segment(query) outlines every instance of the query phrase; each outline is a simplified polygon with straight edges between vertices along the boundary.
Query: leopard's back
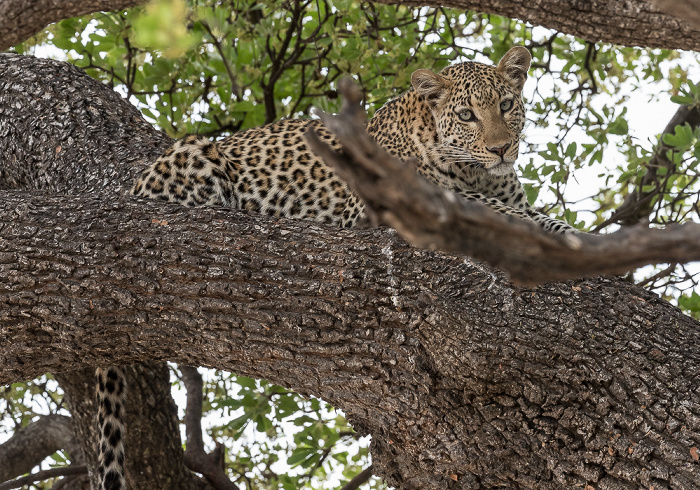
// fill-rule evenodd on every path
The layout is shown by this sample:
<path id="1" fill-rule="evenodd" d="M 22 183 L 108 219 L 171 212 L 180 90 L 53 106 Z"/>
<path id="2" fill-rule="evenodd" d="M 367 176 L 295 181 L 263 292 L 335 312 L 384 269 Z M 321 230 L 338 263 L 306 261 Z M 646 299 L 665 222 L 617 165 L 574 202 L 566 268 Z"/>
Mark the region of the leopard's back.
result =
<path id="1" fill-rule="evenodd" d="M 142 173 L 133 186 L 132 194 L 193 206 L 206 205 L 218 205 L 275 216 L 307 219 L 343 227 L 352 226 L 362 214 L 362 205 L 356 197 L 325 163 L 311 152 L 304 135 L 311 126 L 322 139 L 334 148 L 339 149 L 338 143 L 319 121 L 288 119 L 237 133 L 219 142 L 213 142 L 201 136 L 190 136 L 178 141 L 155 162 Z"/>

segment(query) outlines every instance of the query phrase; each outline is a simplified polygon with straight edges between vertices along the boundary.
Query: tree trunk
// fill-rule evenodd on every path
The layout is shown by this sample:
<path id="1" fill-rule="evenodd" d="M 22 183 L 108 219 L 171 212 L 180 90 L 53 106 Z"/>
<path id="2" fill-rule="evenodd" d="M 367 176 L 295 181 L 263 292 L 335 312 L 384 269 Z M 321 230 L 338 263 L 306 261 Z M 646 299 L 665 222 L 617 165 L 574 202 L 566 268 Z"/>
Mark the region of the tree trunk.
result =
<path id="1" fill-rule="evenodd" d="M 127 485 L 131 488 L 201 490 L 212 489 L 208 484 L 185 468 L 176 406 L 171 396 L 169 369 L 165 363 L 143 363 L 126 368 L 128 388 L 127 399 L 125 447 L 129 455 L 126 461 Z M 96 422 L 95 371 L 93 366 L 86 367 L 58 374 L 57 378 L 66 395 L 67 402 L 73 417 L 73 428 L 78 437 L 83 453 L 88 455 L 89 468 L 96 468 L 98 435 Z M 96 472 L 91 472 L 93 488 L 97 488 Z"/>
<path id="2" fill-rule="evenodd" d="M 143 120 L 139 113 L 117 94 L 70 65 L 28 57 L 0 54 L 0 156 L 0 189 L 35 189 L 38 195 L 49 193 L 60 195 L 70 193 L 109 196 L 123 196 L 138 167 L 157 157 L 171 140 Z M 126 371 L 129 382 L 128 398 L 132 407 L 144 407 L 142 411 L 127 413 L 129 429 L 126 444 L 131 456 L 126 463 L 132 488 L 154 488 L 154 484 L 166 482 L 161 488 L 168 488 L 178 475 L 178 484 L 169 488 L 189 488 L 207 486 L 182 466 L 183 457 L 177 417 L 170 394 L 170 382 L 160 363 L 132 367 Z M 77 371 L 55 368 L 59 382 L 66 393 L 73 417 L 73 426 L 90 467 L 95 468 L 97 446 L 94 366 Z M 13 244 L 0 243 L 0 254 L 14 250 Z M 26 199 L 20 199 L 18 210 L 28 209 Z M 0 335 L 0 347 L 7 348 L 6 337 Z M 158 420 L 161 430 L 154 431 L 150 424 Z M 0 326 L 8 319 L 0 312 Z M 0 227 L 11 222 L 1 218 Z M 157 477 L 147 468 L 158 469 Z M 152 403 L 156 399 L 165 401 L 161 403 Z M 140 149 L 132 153 L 134 145 Z M 139 436 L 152 433 L 153 437 Z M 6 197 L 0 193 L 0 202 Z"/>
<path id="3" fill-rule="evenodd" d="M 571 488 L 588 484 L 598 488 L 696 488 L 699 480 L 700 406 L 700 331 L 697 323 L 654 295 L 616 278 L 595 278 L 528 289 L 513 287 L 502 274 L 465 258 L 412 248 L 388 229 L 334 230 L 310 222 L 267 218 L 219 208 L 184 209 L 176 205 L 136 200 L 104 189 L 124 189 L 133 170 L 129 162 L 145 162 L 165 140 L 133 116 L 133 108 L 71 66 L 30 58 L 3 55 L 0 59 L 0 154 L 8 156 L 24 141 L 33 145 L 2 174 L 4 188 L 21 186 L 41 190 L 0 190 L 0 382 L 20 381 L 45 372 L 69 372 L 101 365 L 170 360 L 265 378 L 303 393 L 316 395 L 343 409 L 358 432 L 373 435 L 372 452 L 376 473 L 398 488 Z M 70 181 L 61 177 L 82 163 L 55 150 L 59 146 L 91 160 L 100 178 L 75 181 L 75 195 L 56 195 L 46 191 L 69 192 Z M 37 170 L 44 163 L 53 164 L 49 178 Z M 150 438 L 154 428 L 134 437 Z M 77 411 L 83 425 L 90 415 Z"/>

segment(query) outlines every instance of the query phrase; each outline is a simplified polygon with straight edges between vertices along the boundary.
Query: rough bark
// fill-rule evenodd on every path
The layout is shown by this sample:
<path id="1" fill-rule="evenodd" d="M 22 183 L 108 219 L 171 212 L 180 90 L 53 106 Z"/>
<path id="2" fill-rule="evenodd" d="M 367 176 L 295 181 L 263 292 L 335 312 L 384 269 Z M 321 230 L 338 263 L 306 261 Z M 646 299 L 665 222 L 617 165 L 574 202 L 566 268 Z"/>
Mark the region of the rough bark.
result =
<path id="1" fill-rule="evenodd" d="M 670 486 L 690 489 L 699 476 L 692 449 L 700 443 L 699 400 L 700 333 L 695 322 L 655 296 L 622 281 L 607 278 L 551 285 L 534 290 L 514 288 L 501 275 L 467 260 L 413 249 L 389 230 L 337 231 L 303 223 L 244 216 L 222 209 L 184 210 L 149 202 L 108 203 L 83 197 L 37 197 L 7 192 L 4 197 L 6 209 L 15 209 L 23 199 L 30 211 L 1 230 L 4 241 L 22 250 L 3 260 L 0 326 L 8 344 L 0 352 L 0 381 L 24 380 L 46 371 L 69 370 L 99 364 L 168 359 L 187 364 L 197 364 L 263 378 L 325 399 L 343 410 L 360 433 L 372 433 L 375 469 L 388 483 L 405 488 L 488 488 L 501 484 L 546 488 L 571 488 L 574 484 Z M 56 221 L 71 224 L 56 229 Z"/>
<path id="2" fill-rule="evenodd" d="M 83 458 L 71 426 L 71 417 L 59 415 L 49 415 L 40 418 L 23 429 L 17 432 L 7 441 L 0 446 L 0 482 L 15 478 L 28 472 L 46 458 L 58 450 L 65 449 L 71 457 L 73 463 L 81 463 Z"/>
<path id="3" fill-rule="evenodd" d="M 71 371 L 103 364 L 166 360 L 218 368 L 265 379 L 323 398 L 345 411 L 356 430 L 373 435 L 372 452 L 376 473 L 399 488 L 569 488 L 590 484 L 598 488 L 693 488 L 700 477 L 697 459 L 700 437 L 700 330 L 695 322 L 653 294 L 614 278 L 599 278 L 526 289 L 513 287 L 502 275 L 468 259 L 412 248 L 387 229 L 337 230 L 302 221 L 278 220 L 216 208 L 187 209 L 110 194 L 53 195 L 43 190 L 3 190 L 0 199 L 0 383 L 26 379 L 47 371 Z M 4 57 L 0 69 L 20 62 L 24 77 L 14 80 L 12 98 L 48 83 L 88 83 L 76 69 L 31 59 Z M 130 162 L 139 162 L 157 143 L 142 135 L 143 146 L 125 143 Z M 20 129 L 28 109 L 17 104 L 15 117 L 5 111 L 0 128 L 10 119 Z M 116 138 L 97 127 L 84 143 L 99 148 L 101 138 Z M 111 115 L 130 108 L 120 101 L 100 106 Z M 87 110 L 70 116 L 78 121 L 99 116 Z M 59 123 L 62 114 L 48 113 Z M 151 431 L 130 437 L 151 437 Z"/>
<path id="4" fill-rule="evenodd" d="M 170 140 L 144 121 L 137 111 L 111 90 L 69 65 L 30 57 L 0 54 L 0 189 L 35 189 L 40 194 L 88 193 L 105 197 L 123 195 L 138 166 L 157 156 Z M 178 430 L 161 430 L 156 438 L 137 436 L 151 432 L 151 420 L 160 420 L 165 427 L 177 427 L 177 418 L 172 409 L 172 402 L 153 404 L 154 393 L 169 393 L 170 385 L 168 378 L 151 371 L 154 367 L 141 366 L 128 369 L 130 406 L 142 406 L 148 400 L 148 417 L 134 414 L 127 420 L 131 433 L 142 446 L 131 445 L 128 466 L 133 488 L 149 488 L 151 482 L 148 468 L 166 467 L 159 481 L 173 481 L 173 475 L 180 472 L 178 489 L 202 485 L 201 481 L 182 469 L 182 451 Z M 71 405 L 75 430 L 91 469 L 96 461 L 96 445 L 94 367 L 77 372 L 64 373 L 57 369 L 57 377 Z M 20 209 L 26 209 L 27 202 L 19 203 Z M 144 375 L 138 373 L 147 373 L 148 383 L 143 382 Z M 5 338 L 0 335 L 0 345 L 5 345 Z"/>
<path id="5" fill-rule="evenodd" d="M 114 11 L 145 3 L 145 0 L 12 0 L 0 0 L 0 51 L 3 51 L 31 37 L 50 24 L 65 19 L 101 11 Z"/>
<path id="6" fill-rule="evenodd" d="M 407 1 L 379 0 L 383 4 L 446 6 L 495 14 L 522 20 L 594 41 L 599 41 L 630 46 L 660 47 L 670 49 L 682 49 L 700 51 L 700 24 L 698 16 L 697 0 L 687 2 L 652 0 L 609 1 L 605 0 L 539 0 L 527 2 L 519 0 L 411 0 Z M 0 50 L 5 50 L 31 36 L 49 24 L 65 18 L 102 10 L 114 10 L 141 3 L 145 0 L 93 0 L 89 2 L 78 2 L 70 0 L 55 1 L 0 0 Z M 667 8 L 666 3 L 674 4 Z"/>
<path id="7" fill-rule="evenodd" d="M 206 490 L 212 488 L 185 468 L 179 432 L 179 423 L 176 406 L 172 398 L 168 366 L 164 363 L 142 363 L 126 368 L 128 388 L 127 397 L 126 424 L 128 431 L 125 437 L 125 447 L 130 457 L 126 461 L 126 475 L 129 488 L 175 488 L 185 490 Z M 78 437 L 83 453 L 87 455 L 88 468 L 97 468 L 97 435 L 94 363 L 67 369 L 52 369 L 65 392 L 68 405 L 72 414 L 73 428 Z M 97 488 L 96 474 L 91 472 L 93 488 Z M 96 323 L 102 323 L 96 317 Z"/>
<path id="8" fill-rule="evenodd" d="M 511 0 L 457 0 L 431 1 L 410 0 L 400 3 L 410 5 L 430 5 L 451 7 L 495 14 L 518 19 L 576 36 L 595 42 L 600 41 L 628 46 L 656 47 L 700 51 L 700 25 L 688 23 L 661 11 L 657 7 L 645 0 L 612 1 L 606 0 L 538 0 L 533 1 Z M 378 0 L 382 3 L 398 3 L 391 0 Z"/>
<path id="9" fill-rule="evenodd" d="M 651 4 L 655 5 L 660 10 L 674 17 L 691 26 L 700 27 L 700 0 L 649 0 Z"/>

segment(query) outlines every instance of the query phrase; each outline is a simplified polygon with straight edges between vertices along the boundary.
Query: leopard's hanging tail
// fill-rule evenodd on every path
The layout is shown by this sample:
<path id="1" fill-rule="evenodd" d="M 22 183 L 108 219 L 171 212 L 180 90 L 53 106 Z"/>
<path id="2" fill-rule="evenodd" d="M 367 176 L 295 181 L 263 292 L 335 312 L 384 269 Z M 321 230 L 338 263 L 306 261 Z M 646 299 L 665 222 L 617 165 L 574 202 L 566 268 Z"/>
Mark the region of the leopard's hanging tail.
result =
<path id="1" fill-rule="evenodd" d="M 124 448 L 123 443 L 124 427 L 124 409 L 126 392 L 125 372 L 119 367 L 110 367 L 96 369 L 98 405 L 98 427 L 100 435 L 98 454 L 98 468 L 99 490 L 122 490 L 126 488 L 124 473 Z"/>

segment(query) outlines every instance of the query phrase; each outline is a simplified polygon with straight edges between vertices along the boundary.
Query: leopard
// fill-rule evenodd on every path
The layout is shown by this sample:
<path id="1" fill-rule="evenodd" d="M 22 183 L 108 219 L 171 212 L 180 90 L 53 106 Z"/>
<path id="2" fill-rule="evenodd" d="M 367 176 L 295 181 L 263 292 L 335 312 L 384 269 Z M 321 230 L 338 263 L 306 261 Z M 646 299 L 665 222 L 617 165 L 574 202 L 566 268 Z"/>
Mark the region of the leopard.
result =
<path id="1" fill-rule="evenodd" d="M 468 200 L 484 203 L 498 213 L 531 222 L 552 233 L 566 234 L 577 233 L 570 225 L 538 212 L 530 205 L 514 167 L 525 122 L 525 111 L 522 94 L 532 57 L 525 47 L 517 46 L 507 51 L 496 66 L 473 61 L 453 64 L 436 73 L 425 68 L 412 72 L 410 89 L 382 106 L 367 123 L 366 130 L 376 143 L 399 159 L 416 161 L 416 171 L 431 182 Z M 328 165 L 311 151 L 304 135 L 311 129 L 334 150 L 342 149 L 333 134 L 317 119 L 284 119 L 267 125 L 238 132 L 218 142 L 202 136 L 191 135 L 177 141 L 139 175 L 131 191 L 132 195 L 190 206 L 222 206 L 279 217 L 307 219 L 337 227 L 352 227 L 365 217 L 364 205 Z M 125 489 L 124 471 L 123 418 L 126 384 L 121 367 L 97 369 L 100 441 L 98 470 L 101 490 Z"/>

